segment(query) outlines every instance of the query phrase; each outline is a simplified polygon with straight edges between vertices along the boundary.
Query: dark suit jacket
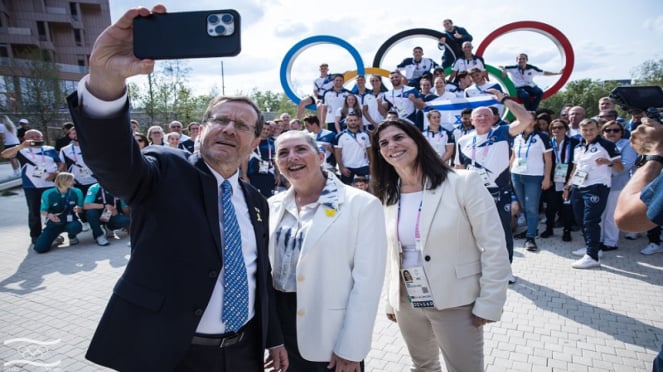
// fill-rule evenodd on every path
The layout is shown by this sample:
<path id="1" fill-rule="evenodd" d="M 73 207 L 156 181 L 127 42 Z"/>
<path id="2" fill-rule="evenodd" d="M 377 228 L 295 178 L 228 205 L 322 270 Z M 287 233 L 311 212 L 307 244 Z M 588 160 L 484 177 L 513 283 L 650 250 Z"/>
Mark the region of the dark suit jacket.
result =
<path id="1" fill-rule="evenodd" d="M 575 152 L 575 149 L 579 142 L 578 138 L 572 137 L 566 137 L 564 142 L 564 146 L 560 149 L 560 158 L 562 163 L 566 163 L 567 154 L 568 152 L 568 165 L 566 177 L 567 182 L 571 176 L 572 171 L 573 167 L 573 160 Z M 552 157 L 553 163 L 551 171 L 551 179 L 554 179 L 555 168 L 557 161 L 555 154 L 553 152 Z M 552 142 L 554 137 L 550 136 Z M 554 184 L 553 189 L 554 191 Z"/>
<path id="2" fill-rule="evenodd" d="M 151 146 L 142 153 L 132 136 L 127 103 L 122 111 L 113 117 L 100 120 L 87 117 L 79 107 L 76 92 L 67 98 L 86 162 L 102 185 L 112 193 L 129 204 L 132 211 L 131 239 L 133 250 L 125 271 L 117 283 L 85 357 L 93 362 L 123 371 L 172 371 L 189 347 L 197 326 L 206 307 L 222 267 L 221 244 L 218 207 L 218 191 L 216 179 L 201 159 L 187 160 L 182 151 L 162 146 Z M 256 317 L 261 325 L 261 347 L 283 344 L 276 316 L 268 255 L 268 207 L 265 200 L 255 188 L 240 181 L 254 228 L 257 246 L 257 270 Z"/>

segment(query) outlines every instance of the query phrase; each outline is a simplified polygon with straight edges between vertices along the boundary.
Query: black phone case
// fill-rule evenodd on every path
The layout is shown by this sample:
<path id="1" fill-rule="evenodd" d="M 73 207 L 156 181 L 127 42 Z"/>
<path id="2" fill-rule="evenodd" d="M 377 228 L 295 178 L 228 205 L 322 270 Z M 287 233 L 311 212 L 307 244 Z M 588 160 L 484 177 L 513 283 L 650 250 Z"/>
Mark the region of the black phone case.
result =
<path id="1" fill-rule="evenodd" d="M 236 10 L 222 10 L 153 14 L 147 17 L 138 17 L 133 20 L 133 32 L 134 54 L 139 59 L 174 59 L 236 56 L 241 51 L 240 16 Z M 234 34 L 227 36 L 210 36 L 207 32 L 207 16 L 216 13 L 228 13 L 233 15 L 234 21 Z"/>

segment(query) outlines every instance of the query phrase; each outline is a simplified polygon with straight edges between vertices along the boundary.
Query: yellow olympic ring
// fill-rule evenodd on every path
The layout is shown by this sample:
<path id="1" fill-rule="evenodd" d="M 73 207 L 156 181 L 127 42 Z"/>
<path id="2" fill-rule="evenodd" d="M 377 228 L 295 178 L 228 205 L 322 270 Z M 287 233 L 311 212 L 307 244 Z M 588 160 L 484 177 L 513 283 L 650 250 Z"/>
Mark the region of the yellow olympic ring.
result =
<path id="1" fill-rule="evenodd" d="M 390 75 L 390 71 L 382 68 L 376 67 L 366 67 L 364 72 L 368 75 L 369 74 L 382 76 L 388 78 Z M 352 79 L 356 77 L 357 77 L 358 73 L 357 70 L 353 70 L 355 71 L 348 71 L 344 73 L 344 78 L 345 82 L 347 82 Z"/>

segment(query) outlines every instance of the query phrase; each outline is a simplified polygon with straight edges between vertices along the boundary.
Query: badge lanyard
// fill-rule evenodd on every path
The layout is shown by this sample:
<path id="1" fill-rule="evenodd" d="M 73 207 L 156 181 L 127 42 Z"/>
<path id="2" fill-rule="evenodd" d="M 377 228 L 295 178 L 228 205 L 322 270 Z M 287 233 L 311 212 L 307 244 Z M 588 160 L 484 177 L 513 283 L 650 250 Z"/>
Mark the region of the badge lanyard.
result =
<path id="1" fill-rule="evenodd" d="M 71 151 L 73 157 L 72 158 L 75 164 L 79 164 L 78 163 L 77 155 L 75 149 L 75 145 L 72 144 Z"/>
<path id="2" fill-rule="evenodd" d="M 420 222 L 422 206 L 422 200 L 421 199 L 418 209 L 415 227 L 415 240 L 417 243 L 421 240 L 420 227 Z M 399 229 L 401 218 L 401 198 L 399 197 L 398 209 L 397 222 L 397 238 L 400 243 L 400 238 Z M 422 194 L 422 198 L 423 200 L 423 196 Z"/>
<path id="3" fill-rule="evenodd" d="M 534 137 L 534 133 L 531 133 L 527 140 L 527 147 L 525 157 L 526 160 L 528 157 L 529 151 L 531 146 L 533 135 Z M 521 155 L 521 152 L 522 142 L 519 142 L 518 153 L 518 157 L 522 156 Z M 521 134 L 521 138 L 524 138 L 524 135 Z"/>
<path id="4" fill-rule="evenodd" d="M 442 140 L 443 134 L 442 136 L 442 131 L 441 129 L 437 131 L 439 132 L 433 132 L 429 129 L 428 128 L 427 132 L 430 133 L 432 139 L 435 139 L 435 134 L 438 134 L 437 142 L 441 142 Z"/>
<path id="5" fill-rule="evenodd" d="M 472 164 L 474 167 L 476 160 L 476 149 L 477 135 L 476 133 L 473 137 L 472 148 L 472 154 L 471 158 L 472 160 Z M 489 145 L 488 144 L 484 146 L 483 156 L 484 160 L 487 156 L 487 154 L 489 149 Z M 492 128 L 486 137 L 486 141 L 489 141 L 492 133 Z"/>
<path id="6" fill-rule="evenodd" d="M 271 164 L 272 155 L 271 148 L 271 144 L 270 144 L 268 139 L 266 139 L 267 148 L 268 152 L 268 160 Z M 261 161 L 262 159 L 262 153 L 260 150 L 260 146 L 257 146 L 255 150 L 256 153 L 259 157 Z"/>
<path id="7" fill-rule="evenodd" d="M 43 146 L 39 148 L 40 149 L 41 165 L 45 167 L 46 166 L 45 162 L 45 158 Z M 36 162 L 36 156 L 33 152 L 31 147 L 29 150 L 29 151 L 34 162 Z"/>
<path id="8" fill-rule="evenodd" d="M 557 146 L 557 143 L 555 138 L 553 138 L 552 142 L 553 148 L 556 158 L 558 164 L 562 163 L 561 160 L 561 148 Z M 565 155 L 565 159 L 564 163 L 568 164 L 570 159 L 571 147 L 571 142 L 567 140 L 566 143 L 567 150 Z M 565 140 L 562 140 L 562 144 L 563 144 Z"/>
<path id="9" fill-rule="evenodd" d="M 64 200 L 64 208 L 62 214 L 66 215 L 68 214 L 69 202 L 70 197 L 71 189 L 68 189 L 65 195 Z"/>
<path id="10" fill-rule="evenodd" d="M 106 194 L 106 192 L 104 188 L 100 188 L 102 193 L 102 200 L 104 205 L 108 204 L 107 203 Z M 115 196 L 113 199 L 113 207 L 115 208 L 117 200 L 117 199 Z"/>

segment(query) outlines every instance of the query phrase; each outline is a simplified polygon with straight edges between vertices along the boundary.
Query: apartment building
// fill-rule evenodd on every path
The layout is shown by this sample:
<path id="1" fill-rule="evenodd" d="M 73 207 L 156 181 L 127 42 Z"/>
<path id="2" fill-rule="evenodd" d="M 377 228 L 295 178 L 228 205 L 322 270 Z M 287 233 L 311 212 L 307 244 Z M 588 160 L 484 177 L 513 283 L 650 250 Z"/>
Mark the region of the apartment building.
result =
<path id="1" fill-rule="evenodd" d="M 61 90 L 65 93 L 71 92 L 79 80 L 87 73 L 89 57 L 95 38 L 111 23 L 109 0 L 79 0 L 75 1 L 57 0 L 0 0 L 0 110 L 7 111 L 25 110 L 27 100 L 33 99 L 35 87 L 45 80 L 53 81 L 57 79 Z"/>

